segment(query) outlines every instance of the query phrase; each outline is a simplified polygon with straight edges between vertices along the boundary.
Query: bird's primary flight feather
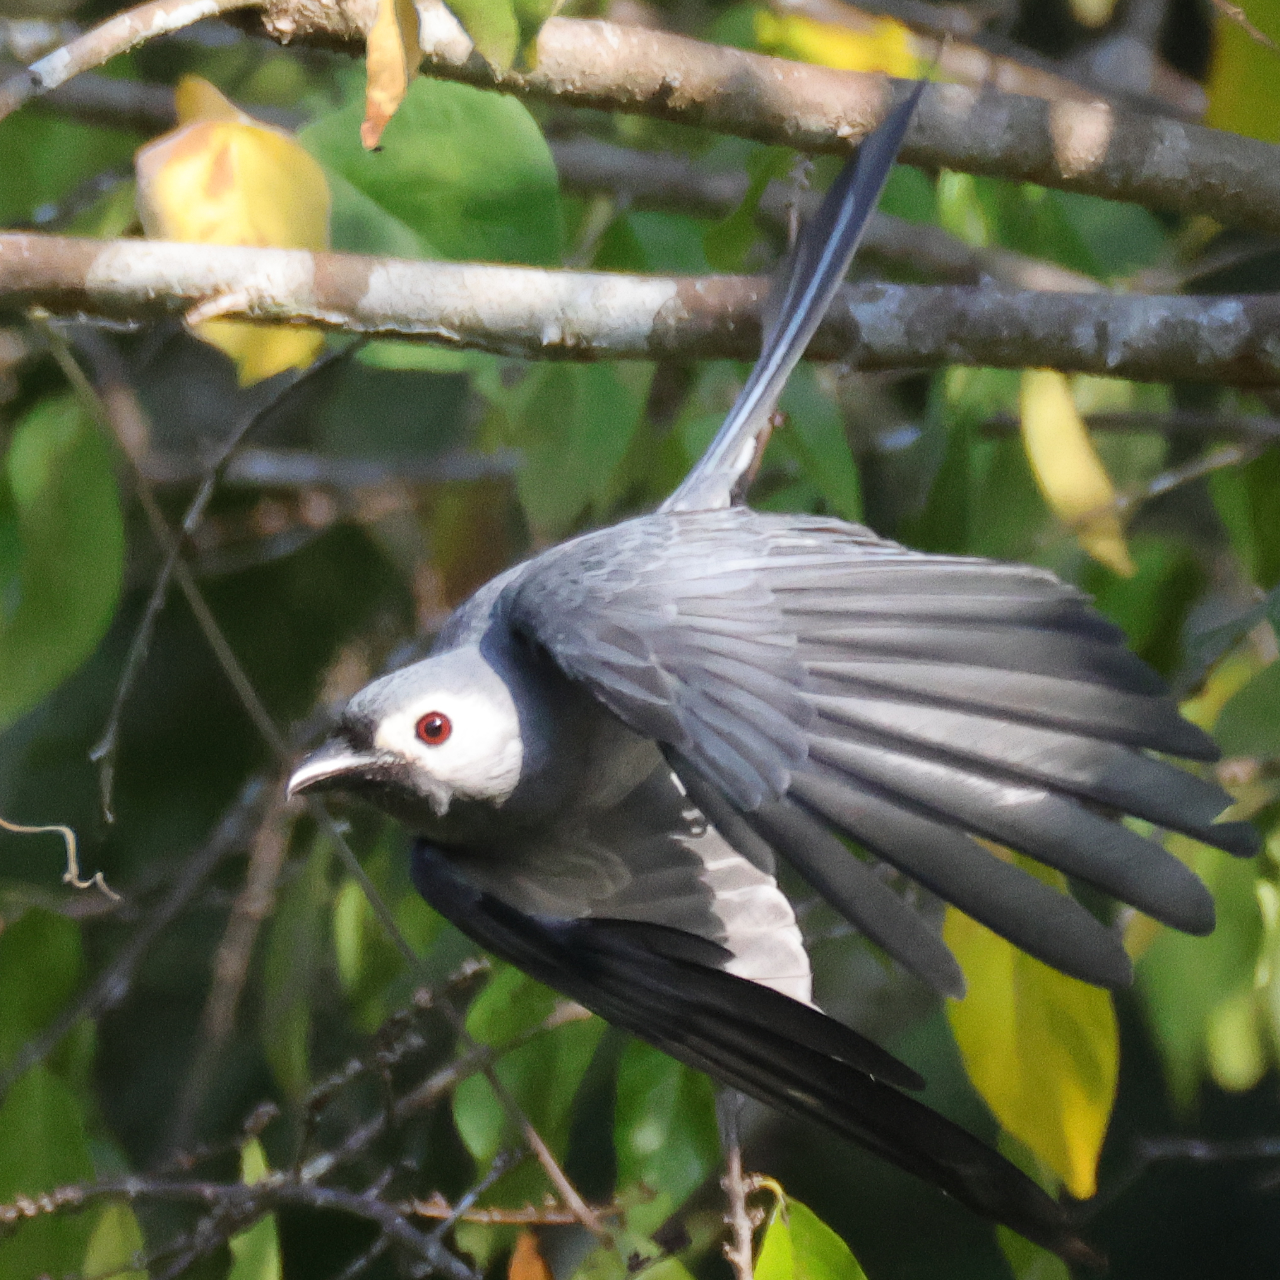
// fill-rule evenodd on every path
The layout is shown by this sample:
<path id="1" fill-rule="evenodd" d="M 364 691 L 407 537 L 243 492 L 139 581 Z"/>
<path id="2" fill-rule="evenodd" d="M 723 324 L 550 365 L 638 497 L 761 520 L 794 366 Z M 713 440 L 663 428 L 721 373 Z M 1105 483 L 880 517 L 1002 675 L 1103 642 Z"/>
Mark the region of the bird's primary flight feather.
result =
<path id="1" fill-rule="evenodd" d="M 1161 682 L 1077 591 L 1039 568 L 913 552 L 836 518 L 758 513 L 730 502 L 781 387 L 836 289 L 906 129 L 918 89 L 844 171 L 800 241 L 778 286 L 761 359 L 712 449 L 660 511 L 569 541 L 503 573 L 461 606 L 440 634 L 432 657 L 374 682 L 352 700 L 330 740 L 296 770 L 291 789 L 344 788 L 380 804 L 415 830 L 414 879 L 425 898 L 479 943 L 681 1060 L 790 1113 L 814 1118 L 1068 1258 L 1089 1258 L 1061 1206 L 995 1152 L 903 1092 L 921 1084 L 914 1072 L 813 1006 L 809 962 L 791 905 L 775 878 L 781 856 L 860 931 L 941 993 L 961 994 L 964 977 L 937 931 L 879 870 L 887 865 L 1061 971 L 1103 986 L 1124 985 L 1132 971 L 1118 935 L 1081 904 L 1002 858 L 997 846 L 1018 851 L 1189 933 L 1213 928 L 1213 899 L 1183 863 L 1120 821 L 1127 814 L 1244 856 L 1257 848 L 1250 825 L 1214 822 L 1229 800 L 1218 787 L 1166 759 L 1214 760 L 1213 740 L 1183 719 Z"/>

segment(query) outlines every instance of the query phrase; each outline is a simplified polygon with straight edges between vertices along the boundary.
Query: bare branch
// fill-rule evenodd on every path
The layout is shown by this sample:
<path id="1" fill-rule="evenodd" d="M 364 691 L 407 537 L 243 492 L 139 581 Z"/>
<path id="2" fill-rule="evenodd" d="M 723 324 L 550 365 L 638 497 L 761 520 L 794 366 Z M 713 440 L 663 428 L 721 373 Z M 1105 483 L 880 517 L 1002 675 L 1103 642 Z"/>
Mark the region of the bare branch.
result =
<path id="1" fill-rule="evenodd" d="M 224 290 L 242 289 L 251 300 L 235 316 L 256 321 L 293 319 L 342 331 L 424 340 L 527 358 L 572 359 L 754 358 L 760 345 L 757 311 L 768 282 L 742 277 L 665 278 L 442 262 L 412 262 L 300 251 L 126 241 L 102 242 L 8 233 L 0 236 L 0 304 L 39 304 L 62 313 L 143 320 L 173 314 Z M 1280 297 L 1273 295 L 1213 296 L 1149 296 L 866 284 L 843 289 L 807 354 L 814 359 L 841 361 L 861 369 L 924 368 L 953 363 L 1012 368 L 1043 367 L 1149 381 L 1200 380 L 1263 388 L 1280 382 Z"/>
<path id="2" fill-rule="evenodd" d="M 38 60 L 0 85 L 0 120 L 30 99 L 60 86 L 81 72 L 101 65 L 110 59 L 160 35 L 175 31 L 209 17 L 256 4 L 258 0 L 150 0 L 150 2 L 117 14 Z"/>
<path id="3" fill-rule="evenodd" d="M 904 97 L 910 86 L 875 74 L 838 71 L 709 44 L 665 32 L 592 20 L 553 18 L 541 29 L 533 69 L 498 73 L 473 50 L 470 41 L 439 0 L 418 0 L 425 73 L 525 96 L 661 118 L 803 150 L 841 154 L 878 124 L 894 97 Z M 937 83 L 927 91 L 901 154 L 908 163 L 1028 181 L 1181 212 L 1208 214 L 1222 222 L 1280 231 L 1280 164 L 1276 147 L 1237 135 L 1094 102 L 1044 100 Z M 365 0 L 267 0 L 266 30 L 284 40 L 306 36 L 359 43 L 375 11 Z"/>
<path id="4" fill-rule="evenodd" d="M 839 71 L 709 44 L 665 32 L 592 20 L 553 18 L 542 27 L 531 70 L 498 72 L 480 56 L 441 0 L 417 0 L 426 73 L 530 97 L 672 120 L 807 151 L 846 154 L 850 143 L 866 136 L 910 85 L 875 74 Z M 935 84 L 927 91 L 903 150 L 903 161 L 1075 190 L 1272 231 L 1280 230 L 1280 152 L 1271 144 L 1094 101 L 1046 100 L 951 84 Z M 0 88 L 0 118 L 17 105 L 143 40 L 217 12 L 250 6 L 257 0 L 154 0 L 114 18 L 39 61 Z M 282 42 L 308 38 L 360 47 L 377 10 L 368 0 L 264 0 L 265 29 Z"/>
<path id="5" fill-rule="evenodd" d="M 419 1276 L 437 1272 L 455 1280 L 476 1280 L 473 1272 L 435 1238 L 420 1231 L 408 1220 L 408 1211 L 370 1195 L 302 1182 L 276 1172 L 251 1185 L 130 1175 L 86 1185 L 62 1187 L 33 1199 L 21 1196 L 0 1207 L 0 1223 L 9 1224 L 105 1200 L 188 1202 L 204 1205 L 229 1219 L 234 1231 L 266 1213 L 280 1208 L 299 1206 L 321 1211 L 338 1211 L 374 1223 L 392 1241 L 428 1265 L 414 1270 Z"/>

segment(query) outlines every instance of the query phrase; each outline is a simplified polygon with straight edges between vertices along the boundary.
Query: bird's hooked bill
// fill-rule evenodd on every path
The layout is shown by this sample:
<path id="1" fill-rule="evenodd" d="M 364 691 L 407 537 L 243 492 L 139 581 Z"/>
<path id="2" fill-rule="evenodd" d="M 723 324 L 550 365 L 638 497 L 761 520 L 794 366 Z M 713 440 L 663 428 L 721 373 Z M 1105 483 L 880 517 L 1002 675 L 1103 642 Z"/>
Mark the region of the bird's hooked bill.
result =
<path id="1" fill-rule="evenodd" d="M 377 758 L 369 754 L 355 751 L 348 744 L 336 738 L 323 744 L 304 759 L 289 777 L 286 787 L 286 797 L 291 799 L 298 795 L 317 790 L 326 789 L 352 777 L 365 774 L 377 765 Z"/>

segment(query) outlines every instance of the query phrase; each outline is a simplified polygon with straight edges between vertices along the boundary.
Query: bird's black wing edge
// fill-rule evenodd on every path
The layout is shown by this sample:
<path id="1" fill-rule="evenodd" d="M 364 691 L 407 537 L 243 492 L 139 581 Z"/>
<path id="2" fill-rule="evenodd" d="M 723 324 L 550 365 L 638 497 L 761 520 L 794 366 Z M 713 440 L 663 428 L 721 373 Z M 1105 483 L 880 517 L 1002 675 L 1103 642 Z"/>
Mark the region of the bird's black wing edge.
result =
<path id="1" fill-rule="evenodd" d="M 1095 1269 L 1103 1265 L 1099 1256 L 1074 1232 L 1072 1212 L 975 1136 L 887 1082 L 918 1087 L 921 1082 L 911 1069 L 822 1012 L 712 966 L 724 955 L 718 945 L 666 928 L 612 920 L 550 920 L 523 913 L 464 880 L 441 850 L 421 839 L 414 844 L 413 883 L 426 901 L 479 945 L 682 1062 L 789 1115 L 821 1124 L 946 1192 L 978 1214 L 1001 1223 L 1073 1263 Z"/>

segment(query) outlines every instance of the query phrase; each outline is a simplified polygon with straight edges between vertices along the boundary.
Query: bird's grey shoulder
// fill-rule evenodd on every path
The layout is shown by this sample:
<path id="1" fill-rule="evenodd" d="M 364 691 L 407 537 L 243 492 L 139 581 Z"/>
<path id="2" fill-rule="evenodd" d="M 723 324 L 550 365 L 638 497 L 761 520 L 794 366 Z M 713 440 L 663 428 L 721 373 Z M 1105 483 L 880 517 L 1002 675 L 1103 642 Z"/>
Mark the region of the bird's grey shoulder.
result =
<path id="1" fill-rule="evenodd" d="M 482 586 L 452 613 L 437 636 L 431 650 L 432 656 L 470 645 L 478 644 L 489 630 L 500 610 L 500 600 L 507 587 L 521 580 L 536 563 L 536 559 L 522 562 L 506 570 Z"/>

